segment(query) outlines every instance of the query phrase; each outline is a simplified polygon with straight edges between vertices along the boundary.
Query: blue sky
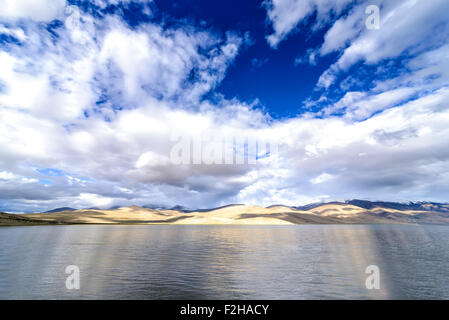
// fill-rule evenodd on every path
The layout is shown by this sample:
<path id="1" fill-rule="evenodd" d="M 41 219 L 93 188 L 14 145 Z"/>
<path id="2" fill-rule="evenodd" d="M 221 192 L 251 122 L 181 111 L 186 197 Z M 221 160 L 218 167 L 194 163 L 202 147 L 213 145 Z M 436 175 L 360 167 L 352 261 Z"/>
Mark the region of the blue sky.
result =
<path id="1" fill-rule="evenodd" d="M 233 63 L 228 69 L 225 77 L 214 91 L 206 97 L 213 99 L 213 95 L 218 93 L 228 99 L 237 98 L 242 101 L 251 103 L 257 100 L 257 107 L 264 108 L 275 118 L 291 117 L 309 110 L 304 108 L 303 102 L 309 98 L 319 95 L 314 90 L 316 83 L 321 75 L 330 65 L 335 57 L 324 57 L 320 64 L 314 65 L 307 64 L 299 66 L 294 62 L 306 56 L 309 48 L 319 47 L 326 30 L 319 30 L 315 33 L 303 32 L 298 32 L 281 43 L 278 48 L 273 49 L 266 40 L 267 33 L 272 33 L 272 28 L 266 17 L 266 5 L 261 1 L 238 1 L 214 2 L 202 0 L 198 1 L 164 1 L 154 2 L 149 5 L 152 11 L 151 15 L 142 14 L 142 3 L 134 3 L 129 7 L 121 5 L 111 5 L 102 9 L 88 1 L 70 1 L 74 4 L 78 4 L 88 12 L 94 10 L 98 12 L 119 12 L 122 17 L 131 27 L 150 22 L 172 26 L 187 24 L 222 35 L 230 31 L 247 37 L 247 42 L 242 48 Z M 304 28 L 306 30 L 312 27 L 314 21 L 310 21 Z M 336 98 L 344 92 L 336 92 L 332 94 Z"/>
<path id="2" fill-rule="evenodd" d="M 6 0 L 0 11 L 0 210 L 18 212 L 40 211 L 62 206 L 104 208 L 121 205 L 182 205 L 193 208 L 205 208 L 232 203 L 301 205 L 305 203 L 356 198 L 397 201 L 448 201 L 449 181 L 449 42 L 449 3 L 445 0 L 424 1 L 404 0 L 300 0 L 228 1 L 93 0 L 89 1 L 53 0 Z M 252 164 L 174 164 L 172 157 L 177 137 L 188 144 L 197 136 L 214 153 L 226 138 L 240 139 L 253 140 L 277 144 L 276 151 Z M 373 6 L 378 9 L 379 24 L 375 25 Z"/>
<path id="3" fill-rule="evenodd" d="M 202 24 L 223 33 L 231 29 L 249 36 L 249 44 L 245 46 L 228 70 L 226 77 L 216 89 L 228 99 L 235 97 L 243 101 L 251 102 L 257 98 L 261 107 L 265 107 L 273 117 L 288 117 L 303 112 L 302 102 L 312 95 L 315 84 L 321 74 L 326 68 L 326 64 L 319 66 L 309 66 L 301 68 L 294 67 L 295 58 L 305 55 L 309 46 L 317 46 L 321 40 L 319 35 L 310 36 L 306 33 L 299 33 L 288 39 L 277 49 L 272 49 L 265 39 L 267 32 L 271 32 L 271 27 L 266 20 L 266 11 L 261 1 L 239 1 L 219 2 L 203 1 L 185 2 L 180 1 L 173 4 L 166 2 L 160 6 L 160 11 L 177 18 L 188 17 L 198 24 Z"/>

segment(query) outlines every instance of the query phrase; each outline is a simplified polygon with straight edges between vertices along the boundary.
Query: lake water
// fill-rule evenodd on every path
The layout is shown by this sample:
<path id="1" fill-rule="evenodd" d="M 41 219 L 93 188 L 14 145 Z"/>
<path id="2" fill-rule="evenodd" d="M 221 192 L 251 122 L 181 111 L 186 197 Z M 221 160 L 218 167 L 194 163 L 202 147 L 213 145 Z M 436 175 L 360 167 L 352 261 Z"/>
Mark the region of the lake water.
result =
<path id="1" fill-rule="evenodd" d="M 0 299 L 401 299 L 449 299 L 449 226 L 361 225 L 234 226 L 125 225 L 89 225 L 83 226 L 0 227 Z M 364 272 L 368 265 L 378 265 L 380 272 L 380 290 L 367 290 L 365 283 L 368 274 Z M 80 290 L 68 290 L 65 284 L 67 275 L 64 270 L 70 264 L 80 268 Z"/>

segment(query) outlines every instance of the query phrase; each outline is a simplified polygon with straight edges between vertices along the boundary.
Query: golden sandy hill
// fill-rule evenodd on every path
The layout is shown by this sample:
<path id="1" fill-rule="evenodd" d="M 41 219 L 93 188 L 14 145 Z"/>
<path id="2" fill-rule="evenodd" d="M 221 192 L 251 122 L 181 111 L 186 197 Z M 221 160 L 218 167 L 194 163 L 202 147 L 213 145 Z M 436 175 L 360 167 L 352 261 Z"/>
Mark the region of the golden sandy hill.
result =
<path id="1" fill-rule="evenodd" d="M 136 206 L 122 207 L 117 209 L 105 210 L 90 209 L 44 213 L 24 214 L 19 217 L 37 221 L 65 224 L 159 224 L 196 224 L 200 225 L 217 224 L 241 224 L 246 225 L 250 224 L 261 225 L 310 224 L 349 224 L 396 223 L 408 223 L 412 224 L 429 223 L 445 224 L 449 222 L 449 212 L 444 211 L 446 207 L 441 207 L 438 211 L 433 207 L 422 206 L 420 210 L 400 210 L 376 205 L 369 209 L 346 203 L 323 203 L 323 204 L 311 206 L 310 209 L 302 209 L 281 205 L 266 207 L 246 205 L 230 205 L 209 210 L 185 211 L 178 210 L 150 209 Z"/>

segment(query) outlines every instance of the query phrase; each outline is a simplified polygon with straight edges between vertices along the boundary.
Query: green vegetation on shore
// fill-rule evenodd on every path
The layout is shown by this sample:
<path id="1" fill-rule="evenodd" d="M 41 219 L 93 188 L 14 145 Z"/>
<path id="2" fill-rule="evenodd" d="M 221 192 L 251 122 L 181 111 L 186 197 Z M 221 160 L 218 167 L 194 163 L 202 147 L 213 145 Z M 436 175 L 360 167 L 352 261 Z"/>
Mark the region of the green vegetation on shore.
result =
<path id="1" fill-rule="evenodd" d="M 0 212 L 0 226 L 22 226 L 43 225 L 54 225 L 59 224 L 58 222 L 54 221 L 47 221 L 36 219 L 30 219 L 19 215 L 11 214 Z"/>

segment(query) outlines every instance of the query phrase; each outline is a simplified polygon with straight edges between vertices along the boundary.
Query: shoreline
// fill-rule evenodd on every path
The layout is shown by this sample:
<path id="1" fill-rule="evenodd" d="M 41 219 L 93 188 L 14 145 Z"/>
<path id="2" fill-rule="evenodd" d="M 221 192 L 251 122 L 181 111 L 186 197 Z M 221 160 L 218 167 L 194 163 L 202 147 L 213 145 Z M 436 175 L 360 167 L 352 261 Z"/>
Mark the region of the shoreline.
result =
<path id="1" fill-rule="evenodd" d="M 315 206 L 298 208 L 280 205 L 265 207 L 240 204 L 221 207 L 209 210 L 186 211 L 174 209 L 152 209 L 136 206 L 122 207 L 108 210 L 94 209 L 65 210 L 41 213 L 19 214 L 0 213 L 0 226 L 56 225 L 170 225 L 174 224 L 181 225 L 320 225 L 324 224 L 333 225 L 351 225 L 396 224 L 419 225 L 449 225 L 449 205 L 441 205 L 436 211 L 434 207 L 392 207 L 377 205 L 369 207 L 347 203 L 326 203 Z"/>

